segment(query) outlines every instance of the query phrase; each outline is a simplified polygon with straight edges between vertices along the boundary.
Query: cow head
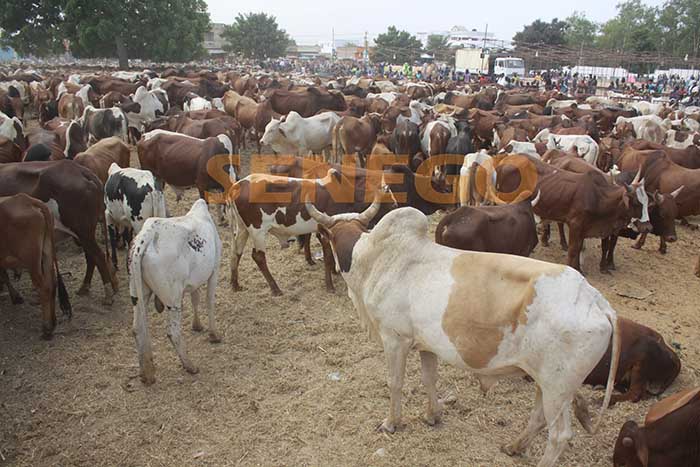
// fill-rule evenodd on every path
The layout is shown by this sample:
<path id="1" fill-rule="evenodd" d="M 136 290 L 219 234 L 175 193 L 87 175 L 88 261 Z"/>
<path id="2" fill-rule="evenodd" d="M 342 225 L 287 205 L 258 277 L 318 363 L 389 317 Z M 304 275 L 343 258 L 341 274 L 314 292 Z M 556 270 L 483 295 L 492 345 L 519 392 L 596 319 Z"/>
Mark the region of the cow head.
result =
<path id="1" fill-rule="evenodd" d="M 318 223 L 318 232 L 324 240 L 330 244 L 335 261 L 337 271 L 346 273 L 350 271 L 352 259 L 352 252 L 355 244 L 363 233 L 367 233 L 369 224 L 379 211 L 380 207 L 380 191 L 378 189 L 373 202 L 363 213 L 346 213 L 330 216 L 317 210 L 307 199 L 306 204 L 307 213 Z"/>
<path id="2" fill-rule="evenodd" d="M 673 383 L 680 372 L 681 368 L 681 362 L 678 356 L 665 342 L 662 336 L 655 332 L 650 336 L 646 336 L 647 344 L 642 344 L 645 349 L 645 358 L 647 362 L 642 369 L 642 376 L 646 382 L 646 391 L 655 396 L 659 396 Z"/>
<path id="3" fill-rule="evenodd" d="M 665 195 L 658 192 L 658 190 L 651 196 L 650 213 L 650 219 L 653 229 L 653 233 L 662 237 L 669 242 L 675 242 L 677 238 L 675 227 L 675 220 L 678 216 L 678 208 L 676 199 L 684 187 L 682 186 L 670 194 Z"/>
<path id="4" fill-rule="evenodd" d="M 649 455 L 648 445 L 644 431 L 633 421 L 627 421 L 621 429 L 616 442 L 613 459 L 613 465 L 616 467 L 648 467 Z"/>

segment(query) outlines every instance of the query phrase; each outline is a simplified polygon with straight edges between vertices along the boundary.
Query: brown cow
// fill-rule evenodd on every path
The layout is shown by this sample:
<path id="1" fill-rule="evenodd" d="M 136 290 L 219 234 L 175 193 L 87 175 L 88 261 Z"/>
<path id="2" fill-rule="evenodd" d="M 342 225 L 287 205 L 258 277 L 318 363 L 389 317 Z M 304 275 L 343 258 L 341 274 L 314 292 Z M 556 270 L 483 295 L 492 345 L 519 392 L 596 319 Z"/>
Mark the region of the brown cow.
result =
<path id="1" fill-rule="evenodd" d="M 348 116 L 344 117 L 338 122 L 333 130 L 333 139 L 334 157 L 336 163 L 340 161 L 343 154 L 358 154 L 361 166 L 365 168 L 366 162 L 365 157 L 371 153 L 372 148 L 381 129 L 381 116 L 378 114 L 368 114 L 361 118 L 352 117 Z"/>
<path id="2" fill-rule="evenodd" d="M 90 171 L 70 160 L 43 162 L 25 162 L 0 165 L 0 196 L 8 196 L 20 193 L 25 193 L 48 204 L 54 215 L 56 230 L 68 234 L 76 239 L 84 250 L 87 264 L 86 273 L 78 295 L 88 295 L 95 266 L 97 266 L 104 285 L 104 294 L 103 304 L 110 305 L 113 301 L 113 295 L 118 291 L 118 281 L 95 239 L 96 230 L 99 220 L 103 218 L 105 211 L 102 182 Z"/>
<path id="3" fill-rule="evenodd" d="M 343 95 L 337 91 L 327 91 L 312 86 L 305 89 L 294 91 L 285 91 L 277 89 L 273 90 L 266 94 L 266 98 L 270 100 L 273 110 L 278 113 L 285 115 L 294 110 L 303 117 L 309 117 L 315 115 L 319 110 L 324 109 L 344 111 L 347 107 Z"/>
<path id="4" fill-rule="evenodd" d="M 73 159 L 78 153 L 87 150 L 87 145 L 86 140 L 82 126 L 78 122 L 55 118 L 46 123 L 43 128 L 33 128 L 26 137 L 30 147 L 23 159 L 27 161 Z M 37 157 L 35 149 L 40 145 L 44 146 L 46 150 L 42 152 L 42 156 Z"/>
<path id="5" fill-rule="evenodd" d="M 100 140 L 85 151 L 80 153 L 75 156 L 74 161 L 93 172 L 101 181 L 103 185 L 106 184 L 109 174 L 109 168 L 112 163 L 116 163 L 121 168 L 125 168 L 130 166 L 130 152 L 129 147 L 119 138 L 113 137 Z"/>
<path id="6" fill-rule="evenodd" d="M 0 164 L 5 163 L 20 162 L 22 159 L 23 152 L 21 148 L 16 144 L 12 141 L 4 137 L 0 137 Z"/>
<path id="7" fill-rule="evenodd" d="M 537 198 L 531 202 L 527 199 L 517 203 L 495 206 L 463 206 L 443 217 L 436 228 L 435 241 L 439 244 L 459 249 L 477 251 L 518 255 L 528 257 L 538 244 L 536 225 L 532 208 L 537 202 Z M 525 191 L 524 195 L 530 194 Z"/>
<path id="8" fill-rule="evenodd" d="M 653 405 L 647 414 L 643 428 L 638 426 L 636 422 L 629 420 L 622 426 L 614 448 L 613 463 L 614 467 L 694 467 L 700 464 L 700 429 L 698 418 L 700 411 L 700 387 L 675 394 Z"/>
<path id="9" fill-rule="evenodd" d="M 15 87 L 11 86 L 9 90 L 10 91 L 0 90 L 0 111 L 9 117 L 17 117 L 20 121 L 24 121 L 24 104 L 19 93 Z"/>
<path id="10" fill-rule="evenodd" d="M 634 140 L 626 145 L 624 149 L 630 148 L 643 151 L 650 150 L 661 150 L 675 163 L 683 167 L 690 169 L 700 169 L 700 147 L 692 145 L 684 149 L 672 148 L 658 143 L 654 143 L 646 140 Z"/>
<path id="11" fill-rule="evenodd" d="M 64 315 L 71 316 L 72 311 L 66 290 L 59 271 L 54 240 L 54 219 L 48 207 L 44 203 L 25 194 L 21 193 L 7 197 L 0 197 L 0 223 L 4 226 L 0 234 L 0 286 L 4 282 L 7 286 L 13 304 L 22 303 L 22 298 L 12 286 L 5 270 L 27 268 L 34 286 L 38 291 L 42 310 L 42 338 L 51 339 L 56 323 L 55 302 L 58 289 L 59 303 Z"/>
<path id="12" fill-rule="evenodd" d="M 145 125 L 146 132 L 157 129 L 161 129 L 179 133 L 201 139 L 205 139 L 209 137 L 215 137 L 221 134 L 227 135 L 233 145 L 232 151 L 237 151 L 239 137 L 237 136 L 241 131 L 240 125 L 235 119 L 224 114 L 224 118 L 198 119 L 193 119 L 187 116 L 185 112 L 177 115 L 166 117 L 161 117 L 150 123 Z"/>
<path id="13" fill-rule="evenodd" d="M 61 95 L 58 101 L 58 113 L 59 117 L 64 119 L 73 120 L 81 118 L 83 114 L 85 106 L 81 98 L 73 94 L 65 93 Z"/>
<path id="14" fill-rule="evenodd" d="M 118 106 L 132 102 L 131 98 L 117 91 L 111 91 L 103 95 L 99 100 L 99 107 L 105 109 L 114 107 Z"/>
<path id="15" fill-rule="evenodd" d="M 97 94 L 104 95 L 111 91 L 116 91 L 124 95 L 134 94 L 139 87 L 146 85 L 145 81 L 141 80 L 134 83 L 124 80 L 107 76 L 98 76 L 91 79 L 87 82 Z"/>
<path id="16" fill-rule="evenodd" d="M 212 191 L 221 191 L 226 189 L 228 184 L 223 178 L 235 181 L 236 169 L 232 165 L 228 175 L 221 178 L 214 178 L 210 173 L 207 167 L 209 161 L 217 155 L 232 155 L 232 149 L 226 146 L 225 135 L 202 139 L 163 130 L 155 130 L 143 135 L 137 146 L 138 155 L 141 169 L 150 170 L 154 176 L 173 188 L 179 201 L 187 188 L 196 187 L 201 198 L 206 200 L 206 193 Z M 219 222 L 223 224 L 222 204 L 216 204 L 219 211 Z"/>
<path id="17" fill-rule="evenodd" d="M 615 388 L 623 393 L 612 395 L 611 404 L 624 401 L 637 402 L 644 399 L 649 395 L 656 396 L 660 395 L 671 385 L 678 375 L 681 369 L 681 362 L 677 355 L 665 342 L 663 338 L 659 333 L 652 329 L 624 318 L 620 317 L 618 323 L 621 335 L 621 350 L 618 369 L 615 378 Z M 609 374 L 610 365 L 611 347 L 607 352 L 583 383 L 595 386 L 605 385 Z"/>

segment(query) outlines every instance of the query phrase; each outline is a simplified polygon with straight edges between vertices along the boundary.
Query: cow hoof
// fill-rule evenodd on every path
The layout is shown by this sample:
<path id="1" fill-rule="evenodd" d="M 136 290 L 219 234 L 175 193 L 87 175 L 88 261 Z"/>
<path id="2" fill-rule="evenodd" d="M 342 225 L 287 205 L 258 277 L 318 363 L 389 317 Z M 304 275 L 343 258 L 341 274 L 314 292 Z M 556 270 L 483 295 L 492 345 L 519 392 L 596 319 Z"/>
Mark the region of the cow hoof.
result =
<path id="1" fill-rule="evenodd" d="M 209 335 L 209 342 L 212 343 L 220 343 L 222 340 L 218 333 L 214 332 L 210 332 Z"/>
<path id="2" fill-rule="evenodd" d="M 659 249 L 659 253 L 663 255 L 665 255 L 667 252 L 667 250 L 665 249 Z"/>
<path id="3" fill-rule="evenodd" d="M 114 299 L 113 295 L 108 295 L 110 296 L 105 296 L 101 302 L 102 305 L 105 306 L 110 306 L 114 303 Z"/>
<path id="4" fill-rule="evenodd" d="M 638 244 L 637 245 L 636 243 L 631 246 L 634 249 L 641 250 L 642 246 Z"/>
<path id="5" fill-rule="evenodd" d="M 281 290 L 277 289 L 274 289 L 271 292 L 273 297 L 274 296 L 282 296 L 283 294 Z"/>
<path id="6" fill-rule="evenodd" d="M 501 446 L 500 451 L 511 457 L 517 456 L 521 454 L 521 450 L 510 444 L 509 445 L 505 445 Z"/>
<path id="7" fill-rule="evenodd" d="M 231 286 L 232 291 L 235 292 L 240 292 L 245 290 L 246 289 L 237 284 L 232 283 Z"/>
<path id="8" fill-rule="evenodd" d="M 199 371 L 199 369 L 195 366 L 193 364 L 189 363 L 190 364 L 183 365 L 185 369 L 188 373 L 193 375 L 198 373 Z"/>
<path id="9" fill-rule="evenodd" d="M 379 432 L 392 434 L 396 432 L 396 426 L 388 421 L 386 418 L 377 428 L 376 430 Z"/>
<path id="10" fill-rule="evenodd" d="M 14 305 L 20 305 L 24 303 L 24 299 L 21 296 L 17 295 L 15 296 L 11 296 L 11 303 Z"/>
<path id="11" fill-rule="evenodd" d="M 428 413 L 424 416 L 423 420 L 426 424 L 432 427 L 436 426 L 437 425 L 441 422 L 441 413 Z"/>
<path id="12" fill-rule="evenodd" d="M 153 375 L 145 375 L 143 374 L 139 376 L 142 382 L 145 386 L 149 386 L 155 383 L 155 376 Z"/>
<path id="13" fill-rule="evenodd" d="M 611 271 L 607 268 L 600 268 L 600 272 L 601 274 L 612 275 Z"/>
<path id="14" fill-rule="evenodd" d="M 90 291 L 90 288 L 87 286 L 83 286 L 77 291 L 77 295 L 80 296 L 85 296 L 89 295 Z"/>
<path id="15" fill-rule="evenodd" d="M 53 328 L 49 330 L 47 329 L 42 329 L 42 333 L 41 338 L 43 340 L 51 340 L 53 336 Z"/>
<path id="16" fill-rule="evenodd" d="M 197 320 L 198 321 L 193 321 L 192 326 L 192 330 L 195 332 L 199 332 L 203 331 L 203 327 L 199 321 Z"/>

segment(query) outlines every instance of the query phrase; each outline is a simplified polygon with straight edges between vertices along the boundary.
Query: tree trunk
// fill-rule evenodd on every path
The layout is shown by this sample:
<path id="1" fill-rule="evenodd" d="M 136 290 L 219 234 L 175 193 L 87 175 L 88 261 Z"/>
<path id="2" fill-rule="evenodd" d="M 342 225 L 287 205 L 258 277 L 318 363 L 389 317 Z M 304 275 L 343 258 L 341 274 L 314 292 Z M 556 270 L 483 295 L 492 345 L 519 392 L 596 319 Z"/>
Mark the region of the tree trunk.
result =
<path id="1" fill-rule="evenodd" d="M 122 70 L 127 70 L 129 67 L 127 50 L 125 42 L 121 35 L 116 37 L 116 44 L 117 52 L 119 63 L 119 68 Z"/>

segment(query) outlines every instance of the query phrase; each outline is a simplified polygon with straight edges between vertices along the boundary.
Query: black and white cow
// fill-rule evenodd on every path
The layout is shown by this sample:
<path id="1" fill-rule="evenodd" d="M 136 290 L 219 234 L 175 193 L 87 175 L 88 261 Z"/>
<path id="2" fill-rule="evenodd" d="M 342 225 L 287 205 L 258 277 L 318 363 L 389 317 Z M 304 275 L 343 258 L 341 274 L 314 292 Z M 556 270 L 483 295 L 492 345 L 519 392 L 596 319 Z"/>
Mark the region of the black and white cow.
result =
<path id="1" fill-rule="evenodd" d="M 126 143 L 128 143 L 127 136 L 127 127 L 128 123 L 127 118 L 123 111 L 119 107 L 114 107 L 107 109 L 97 109 L 90 105 L 85 108 L 83 115 L 80 120 L 88 137 L 88 144 L 91 145 L 102 139 L 114 136 L 120 138 Z"/>
<path id="2" fill-rule="evenodd" d="M 155 178 L 150 171 L 131 168 L 121 168 L 116 163 L 112 163 L 109 169 L 109 176 L 105 185 L 105 216 L 107 224 L 112 252 L 112 261 L 116 270 L 117 266 L 117 256 L 116 251 L 118 234 L 123 234 L 125 242 L 129 244 L 134 235 L 140 232 L 146 219 L 153 217 L 167 217 L 162 184 L 156 182 Z"/>
<path id="3" fill-rule="evenodd" d="M 154 89 L 149 91 L 143 86 L 137 89 L 132 98 L 133 103 L 123 104 L 121 108 L 127 117 L 128 121 L 129 132 L 135 131 L 134 139 L 136 142 L 144 131 L 144 126 L 153 121 L 158 117 L 164 115 L 170 109 L 167 93 L 161 89 Z"/>
<path id="4" fill-rule="evenodd" d="M 133 328 L 139 357 L 140 375 L 144 384 L 152 384 L 155 380 L 155 371 L 148 328 L 147 307 L 150 297 L 154 296 L 157 311 L 168 308 L 168 335 L 186 371 L 193 374 L 199 371 L 188 359 L 181 333 L 181 318 L 184 295 L 189 292 L 192 302 L 193 314 L 192 329 L 197 332 L 202 330 L 198 312 L 199 298 L 199 289 L 206 284 L 209 339 L 212 343 L 220 342 L 214 319 L 215 292 L 222 250 L 222 244 L 205 200 L 198 199 L 185 216 L 172 218 L 151 218 L 146 221 L 140 233 L 135 237 L 130 253 L 130 277 L 129 288 L 134 311 Z"/>

